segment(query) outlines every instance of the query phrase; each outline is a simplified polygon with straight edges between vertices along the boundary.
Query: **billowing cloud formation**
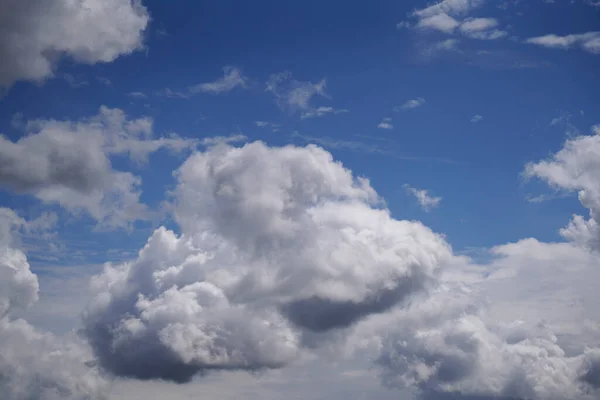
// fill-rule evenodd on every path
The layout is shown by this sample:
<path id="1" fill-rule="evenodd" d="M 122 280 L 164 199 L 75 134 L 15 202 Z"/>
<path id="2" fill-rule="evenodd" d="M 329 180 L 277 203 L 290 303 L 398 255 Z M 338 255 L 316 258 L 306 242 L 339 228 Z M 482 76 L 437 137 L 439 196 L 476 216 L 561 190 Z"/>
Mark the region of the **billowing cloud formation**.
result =
<path id="1" fill-rule="evenodd" d="M 98 369 L 89 361 L 93 359 L 88 347 L 76 337 L 59 339 L 50 334 L 40 333 L 24 320 L 12 318 L 12 313 L 20 308 L 26 308 L 38 299 L 38 279 L 30 270 L 25 254 L 20 250 L 11 246 L 13 231 L 22 229 L 29 224 L 8 209 L 0 209 L 0 229 L 2 233 L 0 240 L 0 346 L 2 350 L 0 357 L 0 391 L 3 399 L 10 400 L 35 399 L 46 400 L 100 400 L 105 398 L 106 383 Z"/>
<path id="2" fill-rule="evenodd" d="M 557 400 L 562 399 L 593 399 L 598 397 L 598 351 L 587 346 L 598 346 L 598 331 L 588 334 L 583 326 L 584 316 L 597 321 L 599 316 L 596 305 L 600 299 L 592 284 L 600 277 L 597 269 L 598 257 L 570 244 L 545 244 L 532 239 L 494 248 L 497 259 L 488 266 L 449 271 L 437 290 L 392 315 L 382 316 L 369 327 L 369 334 L 388 331 L 378 363 L 386 383 L 391 386 L 418 387 L 424 399 L 510 399 L 514 400 L 531 399 Z"/>
<path id="3" fill-rule="evenodd" d="M 139 0 L 81 0 L 77 1 L 63 0 L 36 0 L 30 1 L 0 0 L 0 9 L 0 87 L 8 87 L 18 80 L 40 81 L 52 75 L 55 64 L 65 55 L 81 63 L 92 64 L 100 62 L 111 62 L 121 55 L 131 53 L 142 46 L 143 34 L 149 20 L 149 15 Z"/>
<path id="4" fill-rule="evenodd" d="M 250 370 L 280 367 L 292 361 L 306 344 L 306 336 L 339 333 L 369 316 L 389 310 L 433 282 L 440 265 L 452 259 L 451 250 L 444 240 L 419 223 L 394 220 L 387 209 L 377 208 L 378 198 L 366 179 L 356 179 L 325 151 L 315 146 L 270 148 L 259 141 L 239 148 L 221 145 L 190 157 L 177 172 L 178 186 L 173 192 L 175 218 L 181 229 L 180 236 L 163 228 L 157 229 L 134 262 L 107 267 L 104 273 L 93 280 L 95 296 L 84 316 L 86 333 L 102 365 L 115 374 L 145 379 L 156 378 L 185 381 L 195 374 L 215 369 L 239 369 Z"/>
<path id="5" fill-rule="evenodd" d="M 595 249 L 600 250 L 600 182 L 598 178 L 600 171 L 600 159 L 598 155 L 600 151 L 600 136 L 597 132 L 592 135 L 575 137 L 567 140 L 562 149 L 548 160 L 527 164 L 524 174 L 528 177 L 536 177 L 545 181 L 551 186 L 558 189 L 569 191 L 577 191 L 581 204 L 589 210 L 590 218 L 586 220 L 583 216 L 575 215 L 569 225 L 561 230 L 561 234 L 567 239 Z M 597 131 L 596 126 L 593 131 Z"/>
<path id="6" fill-rule="evenodd" d="M 0 136 L 0 185 L 20 193 L 30 193 L 45 202 L 58 204 L 73 212 L 85 211 L 102 225 L 109 227 L 125 227 L 133 220 L 146 218 L 148 214 L 145 206 L 139 202 L 141 179 L 131 173 L 113 170 L 109 156 L 117 154 L 127 155 L 136 162 L 145 162 L 149 154 L 163 148 L 176 151 L 195 146 L 196 142 L 174 136 L 155 139 L 152 135 L 152 118 L 128 119 L 122 110 L 109 108 L 102 106 L 97 116 L 75 122 L 71 121 L 41 120 L 29 122 L 27 128 L 29 134 L 14 142 Z"/>
<path id="7" fill-rule="evenodd" d="M 596 284 L 600 278 L 597 229 L 598 193 L 598 135 L 570 138 L 561 150 L 548 160 L 526 165 L 525 176 L 542 178 L 552 186 L 567 190 L 579 190 L 579 197 L 583 205 L 590 210 L 590 220 L 578 216 L 560 233 L 571 241 L 563 243 L 543 243 L 533 238 L 492 248 L 493 261 L 485 266 L 463 264 L 442 270 L 439 288 L 408 307 L 379 317 L 367 327 L 361 327 L 364 337 L 374 337 L 379 332 L 392 332 L 385 337 L 379 364 L 385 381 L 390 385 L 405 387 L 417 386 L 425 399 L 549 399 L 598 399 L 600 384 L 600 313 L 597 306 L 600 302 Z"/>

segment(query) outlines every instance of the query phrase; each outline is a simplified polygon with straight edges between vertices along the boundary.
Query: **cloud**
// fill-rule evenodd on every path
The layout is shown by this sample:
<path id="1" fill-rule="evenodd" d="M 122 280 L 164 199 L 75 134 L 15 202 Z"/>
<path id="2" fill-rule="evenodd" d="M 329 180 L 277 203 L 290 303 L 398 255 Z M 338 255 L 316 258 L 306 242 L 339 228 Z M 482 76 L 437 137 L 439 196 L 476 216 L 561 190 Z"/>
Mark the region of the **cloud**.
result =
<path id="1" fill-rule="evenodd" d="M 596 178 L 600 172 L 600 158 L 596 155 L 600 150 L 600 137 L 593 127 L 594 134 L 579 136 L 569 139 L 564 143 L 563 148 L 547 160 L 543 160 L 536 163 L 528 163 L 523 174 L 528 178 L 538 178 L 546 182 L 554 188 L 571 192 L 576 191 L 582 205 L 589 210 L 589 220 L 579 215 L 574 215 L 569 225 L 561 230 L 561 234 L 566 238 L 587 247 L 600 250 L 600 228 L 598 224 L 600 220 L 600 181 Z"/>
<path id="2" fill-rule="evenodd" d="M 476 114 L 470 120 L 471 123 L 477 123 L 483 120 L 483 116 Z"/>
<path id="3" fill-rule="evenodd" d="M 445 0 L 421 10 L 415 11 L 412 15 L 417 21 L 414 27 L 424 30 L 436 30 L 447 34 L 451 34 L 457 31 L 468 38 L 484 40 L 492 40 L 501 38 L 507 36 L 507 32 L 502 30 L 496 29 L 498 22 L 495 18 L 469 18 L 463 19 L 470 11 L 482 5 L 484 1 L 452 0 Z M 409 27 L 410 23 L 404 22 L 401 27 Z"/>
<path id="4" fill-rule="evenodd" d="M 224 76 L 214 81 L 200 84 L 192 86 L 188 89 L 190 93 L 196 93 L 201 92 L 206 93 L 219 94 L 229 92 L 237 87 L 246 88 L 247 86 L 247 78 L 243 76 L 241 70 L 238 68 L 230 66 L 223 67 Z"/>
<path id="5" fill-rule="evenodd" d="M 550 34 L 542 36 L 529 38 L 524 41 L 527 43 L 549 48 L 553 48 L 565 50 L 575 47 L 579 47 L 585 51 L 594 54 L 600 54 L 600 32 L 589 32 L 581 34 L 574 34 L 563 36 L 559 36 L 554 34 Z"/>
<path id="6" fill-rule="evenodd" d="M 382 119 L 382 120 L 377 126 L 377 128 L 382 129 L 393 129 L 393 127 L 392 122 L 391 124 L 392 119 L 388 117 L 386 117 Z"/>
<path id="7" fill-rule="evenodd" d="M 308 110 L 310 107 L 310 101 L 315 96 L 329 97 L 325 91 L 327 81 L 323 79 L 317 83 L 298 81 L 292 78 L 292 74 L 288 71 L 272 74 L 267 81 L 265 90 L 273 95 L 278 106 L 283 109 L 292 112 Z"/>
<path id="8" fill-rule="evenodd" d="M 309 110 L 301 114 L 301 119 L 307 119 L 317 117 L 322 117 L 329 114 L 334 114 L 347 113 L 350 111 L 346 109 L 336 109 L 332 107 L 321 106 L 314 109 Z"/>
<path id="9" fill-rule="evenodd" d="M 0 389 L 3 399 L 10 400 L 33 399 L 63 400 L 102 399 L 106 393 L 107 385 L 98 368 L 87 362 L 93 359 L 88 347 L 78 338 L 71 335 L 61 339 L 47 333 L 39 332 L 24 320 L 12 318 L 14 312 L 28 307 L 37 301 L 39 288 L 37 277 L 31 271 L 24 252 L 12 246 L 13 239 L 10 231 L 4 231 L 0 237 L 0 345 L 3 350 L 0 359 Z M 12 210 L 0 208 L 0 226 L 3 230 L 39 228 L 39 222 L 25 220 L 17 216 Z"/>
<path id="10" fill-rule="evenodd" d="M 443 239 L 419 223 L 394 220 L 387 209 L 379 207 L 379 198 L 366 179 L 356 178 L 327 152 L 315 146 L 270 148 L 259 141 L 237 148 L 221 145 L 192 155 L 176 173 L 178 184 L 173 192 L 174 216 L 180 230 L 179 235 L 162 227 L 156 230 L 136 260 L 126 264 L 109 266 L 93 282 L 94 298 L 84 315 L 85 331 L 101 364 L 114 374 L 145 379 L 159 378 L 182 382 L 212 370 L 255 370 L 279 368 L 296 359 L 307 346 L 316 346 L 329 335 L 339 335 L 370 315 L 383 313 L 426 287 L 434 277 L 441 263 L 452 257 L 450 249 Z"/>
<path id="11" fill-rule="evenodd" d="M 137 99 L 143 99 L 147 98 L 147 95 L 144 93 L 140 91 L 135 91 L 127 93 L 127 96 Z"/>
<path id="12" fill-rule="evenodd" d="M 142 47 L 144 31 L 149 21 L 147 10 L 142 6 L 140 1 L 120 0 L 93 0 L 75 2 L 64 0 L 38 0 L 22 2 L 16 2 L 12 0 L 0 0 L 0 57 L 3 61 L 0 67 L 0 87 L 9 87 L 17 81 L 26 80 L 39 82 L 52 75 L 58 61 L 65 55 L 79 63 L 92 64 L 103 62 L 110 62 L 122 55 L 128 54 Z"/>
<path id="13" fill-rule="evenodd" d="M 425 18 L 440 14 L 457 15 L 463 15 L 468 14 L 471 10 L 481 6 L 485 2 L 482 0 L 444 0 L 425 8 L 415 11 L 413 15 L 423 18 Z"/>
<path id="14" fill-rule="evenodd" d="M 150 154 L 160 149 L 179 151 L 196 146 L 196 141 L 184 139 L 175 136 L 153 139 L 152 118 L 128 119 L 123 111 L 102 106 L 98 115 L 78 121 L 37 120 L 27 123 L 27 135 L 14 142 L 0 136 L 0 185 L 18 193 L 28 193 L 47 203 L 56 203 L 74 213 L 85 212 L 105 228 L 119 228 L 128 226 L 134 220 L 148 218 L 148 209 L 140 202 L 140 178 L 131 173 L 114 170 L 110 160 L 111 155 L 125 155 L 139 163 L 144 163 Z"/>
<path id="15" fill-rule="evenodd" d="M 418 28 L 427 29 L 433 29 L 441 31 L 446 33 L 450 33 L 454 31 L 460 24 L 457 20 L 450 16 L 444 13 L 442 13 L 433 15 L 420 19 L 417 25 Z"/>
<path id="16" fill-rule="evenodd" d="M 414 109 L 423 106 L 426 102 L 424 98 L 420 97 L 418 98 L 409 100 L 400 106 L 396 106 L 393 111 L 402 111 Z"/>
<path id="17" fill-rule="evenodd" d="M 435 197 L 429 195 L 429 191 L 424 189 L 416 189 L 406 184 L 402 186 L 405 188 L 406 192 L 410 194 L 416 198 L 419 204 L 423 210 L 427 212 L 434 208 L 438 207 L 442 199 L 441 197 Z"/>
<path id="18" fill-rule="evenodd" d="M 498 26 L 498 21 L 493 18 L 475 18 L 471 19 L 468 19 L 461 24 L 459 29 L 462 34 L 470 38 L 486 40 L 495 40 L 506 36 L 507 32 L 495 28 Z"/>

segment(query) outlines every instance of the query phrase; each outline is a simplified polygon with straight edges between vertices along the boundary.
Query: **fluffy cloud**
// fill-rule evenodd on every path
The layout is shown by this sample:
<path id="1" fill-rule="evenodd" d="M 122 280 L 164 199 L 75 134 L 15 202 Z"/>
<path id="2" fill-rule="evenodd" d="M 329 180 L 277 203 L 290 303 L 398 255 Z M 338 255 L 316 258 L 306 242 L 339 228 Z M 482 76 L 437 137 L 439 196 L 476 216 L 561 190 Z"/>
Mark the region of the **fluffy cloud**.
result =
<path id="1" fill-rule="evenodd" d="M 583 216 L 575 215 L 569 225 L 561 230 L 561 234 L 566 238 L 587 247 L 600 250 L 600 182 L 598 178 L 600 171 L 600 159 L 597 155 L 600 151 L 600 137 L 593 127 L 595 134 L 575 137 L 567 140 L 562 149 L 555 154 L 549 159 L 527 165 L 524 172 L 525 176 L 531 178 L 535 177 L 543 180 L 554 188 L 567 191 L 577 191 L 581 204 L 589 210 L 590 218 L 586 220 Z"/>
<path id="2" fill-rule="evenodd" d="M 530 38 L 525 41 L 528 43 L 538 45 L 543 47 L 561 49 L 566 50 L 574 47 L 578 47 L 592 54 L 600 54 L 600 32 L 588 32 L 581 34 L 573 34 L 564 36 L 560 36 L 553 34 Z"/>
<path id="3" fill-rule="evenodd" d="M 100 62 L 111 62 L 121 55 L 128 54 L 142 47 L 144 31 L 149 21 L 147 10 L 142 6 L 140 1 L 120 0 L 84 0 L 80 1 L 58 0 L 38 0 L 28 1 L 0 0 L 0 57 L 3 61 L 0 66 L 0 87 L 8 87 L 18 80 L 40 81 L 52 75 L 56 63 L 65 55 L 81 63 L 92 64 Z"/>
<path id="4" fill-rule="evenodd" d="M 355 341 L 381 337 L 382 352 L 378 362 L 384 381 L 391 386 L 418 387 L 423 399 L 581 399 L 598 398 L 600 386 L 600 313 L 597 306 L 600 299 L 595 283 L 600 279 L 597 224 L 598 188 L 598 135 L 570 138 L 561 150 L 549 159 L 526 165 L 525 176 L 541 178 L 558 189 L 578 190 L 581 203 L 590 210 L 590 220 L 577 215 L 561 232 L 570 242 L 558 243 L 544 243 L 532 238 L 491 248 L 492 262 L 479 266 L 467 261 L 442 268 L 438 287 L 404 309 L 397 309 L 386 315 L 375 316 L 357 330 Z"/>
<path id="5" fill-rule="evenodd" d="M 22 251 L 11 246 L 13 230 L 34 229 L 40 223 L 33 221 L 27 222 L 8 209 L 0 209 L 0 226 L 2 233 L 0 240 L 0 345 L 3 350 L 0 359 L 0 389 L 3 399 L 12 400 L 30 399 L 53 400 L 100 400 L 104 398 L 106 383 L 97 367 L 88 362 L 93 359 L 88 347 L 79 339 L 75 337 L 57 338 L 50 334 L 39 332 L 25 321 L 20 319 L 13 319 L 13 314 L 16 310 L 28 307 L 38 299 L 38 279 L 31 271 L 25 255 Z"/>
<path id="6" fill-rule="evenodd" d="M 343 332 L 370 315 L 382 313 L 405 301 L 408 296 L 423 289 L 434 280 L 440 265 L 453 257 L 444 240 L 419 223 L 394 220 L 386 209 L 376 207 L 379 198 L 366 180 L 355 178 L 325 151 L 315 146 L 272 148 L 256 141 L 239 149 L 224 145 L 191 156 L 177 172 L 178 185 L 174 192 L 174 216 L 181 230 L 180 236 L 163 228 L 157 229 L 135 262 L 110 267 L 94 280 L 94 298 L 84 315 L 85 331 L 102 365 L 115 374 L 145 379 L 158 378 L 187 382 L 194 374 L 217 369 L 236 369 L 251 370 L 280 367 L 295 359 L 305 346 L 318 346 L 320 337 Z"/>
<path id="7" fill-rule="evenodd" d="M 205 93 L 219 94 L 231 91 L 237 87 L 245 88 L 247 85 L 247 78 L 243 76 L 241 70 L 237 68 L 229 66 L 223 67 L 224 76 L 213 82 L 209 82 L 196 85 L 189 88 L 190 93 L 206 92 Z"/>
<path id="8" fill-rule="evenodd" d="M 406 184 L 402 186 L 405 188 L 406 192 L 415 197 L 422 209 L 427 212 L 434 208 L 438 207 L 442 199 L 441 197 L 436 197 L 430 195 L 428 190 L 414 188 Z"/>
<path id="9" fill-rule="evenodd" d="M 148 214 L 146 207 L 139 202 L 141 179 L 129 172 L 116 171 L 112 168 L 110 156 L 117 154 L 127 155 L 136 162 L 145 163 L 149 154 L 163 148 L 178 151 L 194 146 L 196 142 L 182 139 L 176 136 L 154 139 L 152 135 L 152 118 L 128 119 L 120 109 L 110 109 L 103 106 L 96 116 L 78 121 L 37 120 L 27 123 L 28 134 L 17 141 L 13 142 L 0 136 L 0 185 L 20 193 L 30 193 L 45 202 L 58 204 L 73 212 L 85 211 L 102 225 L 109 227 L 125 227 L 133 220 L 146 218 Z"/>
<path id="10" fill-rule="evenodd" d="M 469 38 L 484 40 L 492 40 L 501 38 L 506 36 L 508 32 L 497 29 L 498 21 L 493 18 L 463 18 L 472 10 L 482 5 L 484 1 L 454 0 L 445 0 L 426 8 L 415 11 L 411 16 L 416 19 L 415 27 L 420 29 L 429 30 L 436 30 L 447 34 L 451 34 L 458 30 L 459 33 Z M 408 22 L 403 22 L 401 26 L 407 26 Z"/>
<path id="11" fill-rule="evenodd" d="M 317 83 L 298 81 L 292 78 L 292 74 L 288 71 L 280 73 L 272 74 L 267 81 L 265 91 L 269 92 L 273 95 L 278 106 L 291 112 L 295 112 L 299 110 L 308 110 L 310 107 L 310 101 L 315 96 L 320 96 L 327 97 L 325 90 L 327 80 L 323 79 Z"/>

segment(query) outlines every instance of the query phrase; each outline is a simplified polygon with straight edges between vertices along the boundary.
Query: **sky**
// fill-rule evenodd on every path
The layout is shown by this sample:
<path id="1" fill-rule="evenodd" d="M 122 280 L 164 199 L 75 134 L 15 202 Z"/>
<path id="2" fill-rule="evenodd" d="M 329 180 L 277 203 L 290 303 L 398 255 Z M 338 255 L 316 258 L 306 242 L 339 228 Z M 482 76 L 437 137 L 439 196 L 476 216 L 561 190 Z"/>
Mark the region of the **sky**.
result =
<path id="1" fill-rule="evenodd" d="M 224 399 L 304 399 L 530 400 L 595 399 L 600 395 L 600 296 L 596 290 L 600 261 L 600 2 L 594 0 L 286 1 L 0 0 L 0 348 L 0 390 L 9 400 Z"/>

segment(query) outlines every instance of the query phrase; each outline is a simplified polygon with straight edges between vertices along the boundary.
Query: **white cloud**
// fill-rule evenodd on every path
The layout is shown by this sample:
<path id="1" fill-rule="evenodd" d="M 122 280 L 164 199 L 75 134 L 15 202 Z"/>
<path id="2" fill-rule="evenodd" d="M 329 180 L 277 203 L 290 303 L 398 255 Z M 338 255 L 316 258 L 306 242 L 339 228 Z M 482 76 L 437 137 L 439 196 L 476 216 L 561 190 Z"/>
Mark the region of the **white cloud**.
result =
<path id="1" fill-rule="evenodd" d="M 566 50 L 574 47 L 578 47 L 592 54 L 600 54 L 600 32 L 588 32 L 581 34 L 574 34 L 563 36 L 559 36 L 554 34 L 550 34 L 542 36 L 529 38 L 524 42 L 550 48 L 554 48 Z"/>
<path id="2" fill-rule="evenodd" d="M 433 29 L 441 31 L 446 33 L 450 33 L 454 31 L 460 24 L 457 20 L 450 16 L 444 13 L 440 13 L 420 19 L 418 23 L 417 22 L 417 27 L 424 29 Z"/>
<path id="3" fill-rule="evenodd" d="M 10 400 L 32 399 L 59 400 L 101 399 L 106 393 L 106 384 L 98 368 L 88 363 L 93 359 L 88 347 L 74 335 L 60 339 L 48 333 L 39 332 L 24 320 L 14 318 L 13 314 L 20 309 L 27 308 L 38 300 L 38 279 L 31 271 L 25 255 L 22 251 L 12 246 L 12 238 L 3 232 L 0 238 L 0 345 L 3 350 L 0 359 L 0 390 L 3 399 Z M 0 209 L 0 229 L 29 229 L 39 224 L 35 221 L 27 221 L 17 216 L 12 210 Z"/>
<path id="4" fill-rule="evenodd" d="M 444 0 L 423 9 L 415 11 L 414 14 L 419 17 L 425 18 L 440 14 L 457 15 L 464 15 L 469 13 L 473 9 L 481 6 L 485 2 L 482 0 Z"/>
<path id="5" fill-rule="evenodd" d="M 420 97 L 419 98 L 413 99 L 407 101 L 403 104 L 394 108 L 395 111 L 405 110 L 409 110 L 417 108 L 423 106 L 426 102 L 424 98 Z"/>
<path id="6" fill-rule="evenodd" d="M 255 121 L 255 125 L 260 128 L 269 128 L 274 132 L 276 132 L 280 130 L 281 125 L 279 124 L 267 121 Z"/>
<path id="7" fill-rule="evenodd" d="M 392 119 L 388 117 L 386 117 L 382 119 L 382 120 L 377 126 L 377 128 L 382 129 L 393 129 L 393 127 L 392 122 L 391 124 Z"/>
<path id="8" fill-rule="evenodd" d="M 180 236 L 163 228 L 157 229 L 134 262 L 109 267 L 93 281 L 95 297 L 84 316 L 85 330 L 102 365 L 117 375 L 185 381 L 196 373 L 214 369 L 242 369 L 279 368 L 289 363 L 308 347 L 315 347 L 331 335 L 336 337 L 359 321 L 392 308 L 412 293 L 422 290 L 434 276 L 441 263 L 451 258 L 451 252 L 444 240 L 419 223 L 394 220 L 387 209 L 377 207 L 378 196 L 365 179 L 357 179 L 327 152 L 315 146 L 272 148 L 256 141 L 241 148 L 220 146 L 192 155 L 177 172 L 178 186 L 173 192 L 175 217 L 181 231 Z"/>
<path id="9" fill-rule="evenodd" d="M 422 209 L 427 212 L 434 208 L 438 207 L 442 199 L 441 197 L 435 197 L 430 195 L 428 190 L 414 188 L 406 184 L 402 186 L 405 188 L 406 192 L 410 194 L 415 197 Z"/>
<path id="10" fill-rule="evenodd" d="M 589 210 L 590 218 L 586 220 L 583 216 L 575 215 L 569 225 L 561 230 L 561 234 L 566 238 L 573 241 L 592 248 L 600 249 L 600 182 L 597 178 L 600 173 L 600 136 L 593 126 L 594 135 L 582 136 L 575 137 L 567 140 L 562 149 L 555 154 L 549 159 L 527 165 L 524 172 L 525 176 L 531 178 L 535 177 L 543 180 L 554 188 L 567 191 L 577 191 L 581 204 Z"/>
<path id="11" fill-rule="evenodd" d="M 413 13 L 413 17 L 417 20 L 415 27 L 422 29 L 428 29 L 440 31 L 447 34 L 451 34 L 457 31 L 468 38 L 484 40 L 495 40 L 507 36 L 507 32 L 496 28 L 499 22 L 493 18 L 469 18 L 463 19 L 470 11 L 482 5 L 484 1 L 450 0 L 445 0 L 424 9 L 418 10 Z"/>
<path id="12" fill-rule="evenodd" d="M 350 111 L 346 109 L 336 109 L 332 107 L 321 106 L 314 109 L 311 109 L 301 114 L 301 119 L 305 119 L 317 117 L 321 117 L 330 114 L 334 114 L 347 113 Z"/>
<path id="13" fill-rule="evenodd" d="M 244 88 L 247 87 L 247 78 L 244 77 L 240 69 L 232 66 L 227 66 L 223 68 L 224 76 L 214 81 L 200 84 L 192 86 L 188 89 L 190 93 L 196 93 L 200 92 L 216 94 L 226 93 L 238 87 Z"/>
<path id="14" fill-rule="evenodd" d="M 147 95 L 145 93 L 138 91 L 132 91 L 134 92 L 129 92 L 127 95 L 130 97 L 138 99 L 143 99 L 147 98 Z"/>
<path id="15" fill-rule="evenodd" d="M 315 96 L 329 97 L 325 91 L 327 81 L 323 79 L 317 83 L 296 81 L 292 78 L 292 74 L 288 71 L 280 73 L 272 74 L 267 81 L 265 91 L 269 92 L 273 95 L 278 106 L 291 112 L 295 112 L 299 110 L 308 110 L 310 107 L 310 101 Z"/>
<path id="16" fill-rule="evenodd" d="M 476 114 L 470 120 L 471 123 L 477 123 L 483 120 L 483 116 Z"/>
<path id="17" fill-rule="evenodd" d="M 507 32 L 495 28 L 498 26 L 498 21 L 493 18 L 471 18 L 473 19 L 468 19 L 461 24 L 459 29 L 462 34 L 473 39 L 492 40 L 501 38 L 506 36 Z"/>
<path id="18" fill-rule="evenodd" d="M 12 0 L 0 0 L 0 57 L 3 61 L 0 67 L 0 87 L 9 87 L 15 82 L 21 80 L 41 81 L 53 74 L 56 64 L 63 56 L 67 56 L 80 63 L 91 64 L 102 62 L 111 62 L 121 55 L 128 54 L 142 47 L 144 31 L 149 21 L 149 14 L 139 1 L 121 0 L 90 0 L 73 2 L 68 0 L 39 0 L 16 2 Z"/>
<path id="19" fill-rule="evenodd" d="M 136 162 L 144 163 L 150 154 L 160 149 L 179 151 L 196 146 L 196 141 L 183 139 L 176 136 L 153 138 L 151 118 L 128 119 L 122 110 L 103 107 L 96 116 L 78 121 L 37 120 L 29 122 L 27 126 L 28 134 L 14 143 L 0 136 L 0 185 L 19 193 L 30 193 L 46 203 L 57 203 L 73 213 L 85 212 L 106 228 L 127 227 L 131 221 L 148 218 L 148 209 L 139 201 L 141 179 L 131 173 L 113 170 L 109 156 L 116 154 L 127 155 Z"/>

